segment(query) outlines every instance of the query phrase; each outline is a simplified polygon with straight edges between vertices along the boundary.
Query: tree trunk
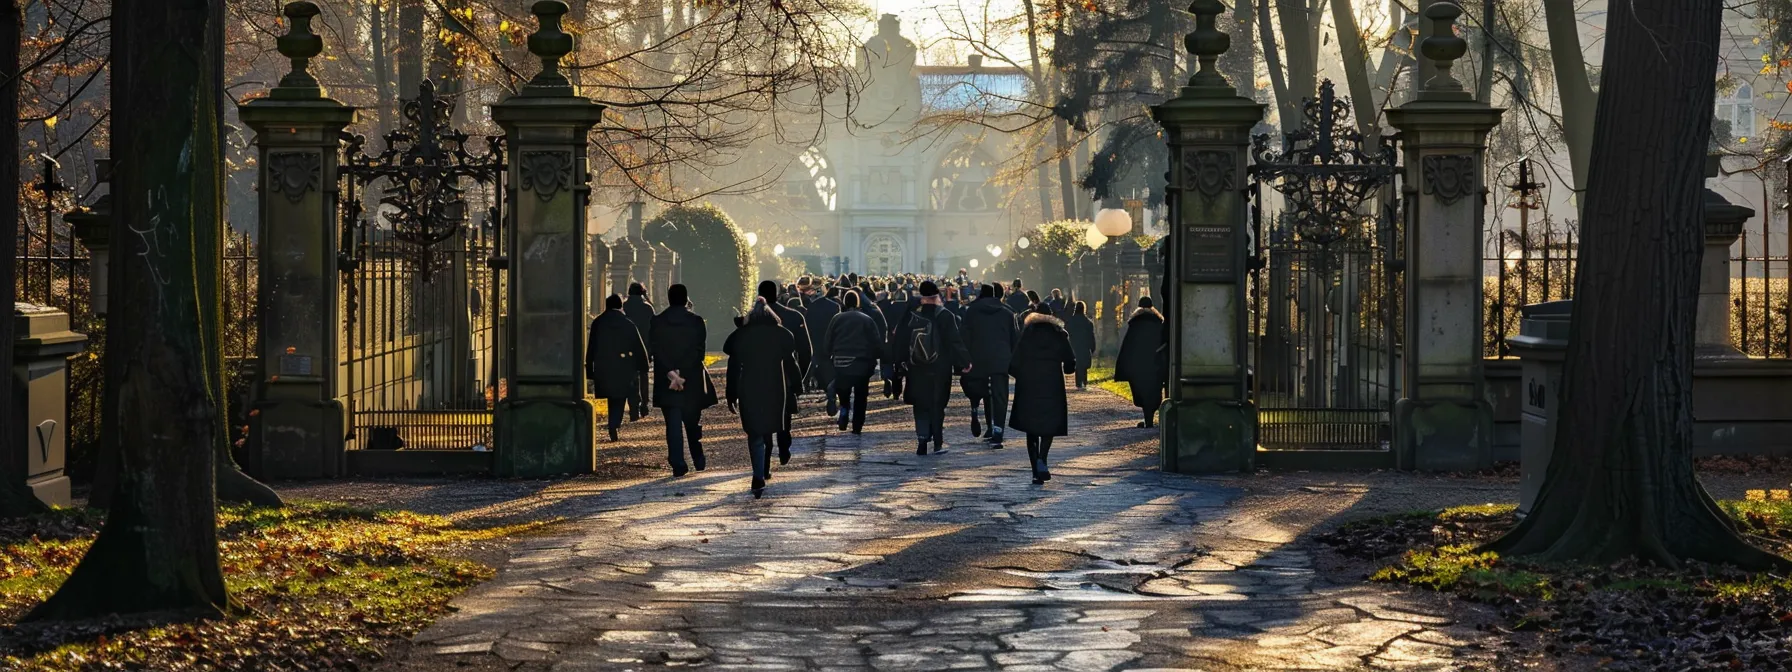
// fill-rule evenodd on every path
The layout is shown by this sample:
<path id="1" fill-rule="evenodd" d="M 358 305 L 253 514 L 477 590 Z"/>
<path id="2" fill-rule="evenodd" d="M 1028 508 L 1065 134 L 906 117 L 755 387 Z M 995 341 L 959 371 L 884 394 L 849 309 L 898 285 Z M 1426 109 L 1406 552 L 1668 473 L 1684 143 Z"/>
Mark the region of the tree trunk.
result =
<path id="1" fill-rule="evenodd" d="M 1077 202 L 1077 187 L 1071 162 L 1071 151 L 1067 121 L 1060 117 L 1055 119 L 1053 129 L 1057 148 L 1056 152 L 1057 156 L 1060 190 L 1064 211 L 1068 219 L 1082 219 Z"/>
<path id="2" fill-rule="evenodd" d="M 398 46 L 397 55 L 398 93 L 401 100 L 416 96 L 423 78 L 422 39 L 424 13 L 422 0 L 399 0 L 398 11 Z"/>
<path id="3" fill-rule="evenodd" d="M 391 68 L 385 36 L 387 19 L 382 7 L 376 3 L 370 9 L 369 37 L 375 81 L 376 106 L 378 113 L 379 131 L 381 135 L 393 129 L 391 109 L 394 98 L 391 91 Z"/>
<path id="4" fill-rule="evenodd" d="M 1332 15 L 1338 36 L 1343 68 L 1351 98 L 1358 129 L 1368 141 L 1367 147 L 1376 147 L 1380 130 L 1378 108 L 1368 74 L 1368 65 L 1366 51 L 1357 24 L 1351 0 L 1331 0 Z"/>
<path id="5" fill-rule="evenodd" d="M 1272 25 L 1269 0 L 1258 0 L 1257 19 L 1265 62 L 1272 85 L 1278 117 L 1277 125 L 1285 129 L 1300 124 L 1299 101 L 1291 99 L 1288 81 L 1283 69 L 1282 60 L 1275 31 Z"/>
<path id="6" fill-rule="evenodd" d="M 1694 473 L 1692 400 L 1693 340 L 1703 238 L 1703 169 L 1711 123 L 1722 7 L 1718 0 L 1638 0 L 1610 5 L 1605 78 L 1595 126 L 1592 181 L 1586 198 L 1575 306 L 1554 432 L 1556 446 L 1532 514 L 1488 549 L 1548 561 L 1603 563 L 1633 556 L 1672 567 L 1685 560 L 1734 563 L 1751 568 L 1792 568 L 1791 562 L 1747 544 L 1701 486 Z"/>
<path id="7" fill-rule="evenodd" d="M 1576 203 L 1584 205 L 1595 133 L 1595 113 L 1599 100 L 1590 83 L 1579 38 L 1579 27 L 1574 0 L 1543 0 L 1552 67 L 1562 109 L 1563 138 L 1569 154 Z M 1612 19 L 1608 16 L 1606 23 L 1609 31 Z M 1609 41 L 1605 49 L 1610 50 Z"/>
<path id="8" fill-rule="evenodd" d="M 25 618 L 34 621 L 80 619 L 105 615 L 153 612 L 212 617 L 235 609 L 222 578 L 215 516 L 215 447 L 227 434 L 215 394 L 211 350 L 216 350 L 218 248 L 221 210 L 221 153 L 215 133 L 218 91 L 206 48 L 217 49 L 211 24 L 224 19 L 211 0 L 119 0 L 112 5 L 112 108 L 134 112 L 113 117 L 114 189 L 112 232 L 119 252 L 111 259 L 112 295 L 106 364 L 108 384 L 117 389 L 117 426 L 127 429 L 102 437 L 114 445 L 122 464 L 115 499 L 98 538 L 60 589 Z"/>
<path id="9" fill-rule="evenodd" d="M 1037 102 L 1041 107 L 1049 109 L 1055 103 L 1051 98 L 1054 89 L 1050 86 L 1051 80 L 1044 71 L 1043 59 L 1038 37 L 1040 30 L 1037 19 L 1037 13 L 1033 0 L 1021 0 L 1027 25 L 1027 35 L 1029 54 L 1029 64 L 1032 75 L 1032 82 L 1036 89 Z M 1045 171 L 1044 147 L 1045 139 L 1041 138 L 1040 148 L 1035 155 L 1041 160 L 1037 167 L 1041 199 L 1043 221 L 1052 221 L 1049 194 L 1049 179 Z M 1063 211 L 1065 219 L 1076 219 L 1075 211 L 1067 197 Z M 1060 161 L 1060 176 L 1067 172 L 1067 166 Z M 1057 119 L 1055 126 L 1061 130 L 1063 122 Z"/>
<path id="10" fill-rule="evenodd" d="M 1398 5 L 1391 3 L 1389 9 L 1393 25 L 1392 35 L 1384 49 L 1383 54 L 1378 65 L 1375 80 L 1375 86 L 1381 97 L 1377 104 L 1380 109 L 1395 104 L 1395 94 L 1399 75 L 1403 70 L 1410 71 L 1415 65 L 1412 57 L 1413 49 L 1412 34 L 1406 26 L 1413 21 Z"/>
<path id="11" fill-rule="evenodd" d="M 1317 15 L 1309 10 L 1306 0 L 1281 0 L 1276 4 L 1277 16 L 1280 27 L 1290 101 L 1297 112 L 1303 100 L 1317 96 L 1317 41 L 1314 37 L 1317 27 Z"/>
<path id="12" fill-rule="evenodd" d="M 12 344 L 15 337 L 15 324 L 10 303 L 0 323 L 0 374 L 6 381 L 0 388 L 0 424 L 5 428 L 0 434 L 0 518 L 40 512 L 46 509 L 25 484 L 29 469 L 27 448 L 18 444 L 23 434 L 15 429 L 24 426 L 19 413 L 22 400 L 14 400 L 12 378 L 14 360 Z M 19 99 L 18 73 L 22 15 L 13 0 L 6 0 L 0 21 L 0 74 L 0 104 L 11 110 L 10 119 L 18 120 Z M 19 228 L 22 221 L 18 189 L 0 189 L 0 213 L 6 213 L 12 232 L 5 239 L 11 247 L 19 237 Z M 10 296 L 16 296 L 16 255 L 0 255 L 0 277 Z M 18 123 L 9 123 L 0 126 L 0 146 L 11 148 L 5 156 L 16 157 L 19 145 Z M 20 165 L 17 160 L 0 161 L 0 184 L 20 185 Z"/>
<path id="13" fill-rule="evenodd" d="M 1254 20 L 1251 3 L 1247 1 L 1235 2 L 1228 31 L 1232 45 L 1218 60 L 1219 71 L 1231 81 L 1240 96 L 1256 100 L 1256 72 Z"/>
<path id="14" fill-rule="evenodd" d="M 1039 221 L 1045 222 L 1055 221 L 1053 214 L 1052 201 L 1050 191 L 1051 181 L 1045 167 L 1047 160 L 1043 144 L 1043 138 L 1041 144 L 1036 147 L 1034 153 L 1035 164 L 1034 170 L 1038 200 L 1041 209 Z"/>
<path id="15" fill-rule="evenodd" d="M 1495 41 L 1492 28 L 1496 19 L 1495 0 L 1482 0 L 1482 14 L 1480 30 L 1482 39 L 1482 47 L 1480 71 L 1477 81 L 1476 100 L 1491 105 L 1492 88 L 1494 76 L 1494 61 Z"/>

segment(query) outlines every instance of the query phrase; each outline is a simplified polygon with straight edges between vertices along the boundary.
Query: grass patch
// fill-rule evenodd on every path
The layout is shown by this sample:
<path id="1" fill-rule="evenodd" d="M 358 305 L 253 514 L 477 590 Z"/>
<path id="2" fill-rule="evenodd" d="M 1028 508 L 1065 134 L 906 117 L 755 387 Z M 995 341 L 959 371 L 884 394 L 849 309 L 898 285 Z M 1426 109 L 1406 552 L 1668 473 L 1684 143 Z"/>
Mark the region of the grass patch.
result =
<path id="1" fill-rule="evenodd" d="M 1493 605 L 1511 629 L 1543 632 L 1546 654 L 1595 657 L 1610 669 L 1792 669 L 1792 578 L 1743 572 L 1729 567 L 1687 562 L 1678 570 L 1626 561 L 1606 566 L 1543 564 L 1476 550 L 1517 523 L 1513 505 L 1480 505 L 1390 515 L 1351 522 L 1318 538 L 1343 555 L 1377 561 L 1369 580 L 1418 586 Z M 1720 501 L 1720 507 L 1737 521 L 1738 527 L 1769 546 L 1792 538 L 1792 500 Z"/>
<path id="2" fill-rule="evenodd" d="M 1105 390 L 1127 399 L 1131 399 L 1130 384 L 1114 380 L 1114 368 L 1110 366 L 1090 366 L 1087 378 L 1090 386 Z"/>
<path id="3" fill-rule="evenodd" d="M 464 557 L 499 538 L 538 531 L 553 521 L 474 529 L 459 528 L 443 517 L 298 500 L 279 510 L 225 505 L 219 512 L 220 552 L 230 592 L 251 612 L 223 620 L 134 629 L 100 623 L 71 628 L 13 630 L 0 651 L 0 670 L 34 671 L 105 669 L 358 669 L 380 658 L 382 650 L 394 641 L 411 636 L 444 612 L 450 599 L 494 574 L 493 569 Z M 60 510 L 0 525 L 0 624 L 10 625 L 62 584 L 91 543 L 102 520 L 94 511 Z"/>

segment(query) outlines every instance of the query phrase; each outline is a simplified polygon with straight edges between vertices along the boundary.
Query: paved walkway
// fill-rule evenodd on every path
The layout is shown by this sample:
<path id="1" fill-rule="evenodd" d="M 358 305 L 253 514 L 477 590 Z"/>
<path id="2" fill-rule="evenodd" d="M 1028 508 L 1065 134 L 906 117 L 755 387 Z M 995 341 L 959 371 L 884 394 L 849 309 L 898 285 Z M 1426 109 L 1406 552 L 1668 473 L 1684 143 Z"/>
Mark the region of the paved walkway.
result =
<path id="1" fill-rule="evenodd" d="M 812 414 L 791 465 L 775 469 L 765 500 L 750 499 L 739 432 L 717 431 L 705 442 L 717 465 L 685 478 L 584 479 L 533 499 L 578 517 L 560 535 L 522 540 L 498 578 L 455 600 L 456 612 L 419 635 L 401 669 L 611 670 L 695 666 L 723 669 L 1006 669 L 1013 670 L 1200 669 L 1499 669 L 1505 666 L 1479 632 L 1428 595 L 1407 595 L 1358 581 L 1360 574 L 1332 578 L 1300 536 L 1313 525 L 1362 501 L 1366 488 L 1324 481 L 1269 499 L 1245 496 L 1250 478 L 1191 478 L 1157 472 L 1153 432 L 1135 428 L 1133 409 L 1103 391 L 1072 394 L 1072 434 L 1054 446 L 1053 482 L 1031 486 L 1022 442 L 994 451 L 971 439 L 963 416 L 950 421 L 948 454 L 915 456 L 905 408 L 878 402 L 864 437 L 837 433 Z M 638 422 L 624 438 L 649 451 L 659 425 Z M 722 411 L 708 419 L 718 431 L 733 421 Z"/>

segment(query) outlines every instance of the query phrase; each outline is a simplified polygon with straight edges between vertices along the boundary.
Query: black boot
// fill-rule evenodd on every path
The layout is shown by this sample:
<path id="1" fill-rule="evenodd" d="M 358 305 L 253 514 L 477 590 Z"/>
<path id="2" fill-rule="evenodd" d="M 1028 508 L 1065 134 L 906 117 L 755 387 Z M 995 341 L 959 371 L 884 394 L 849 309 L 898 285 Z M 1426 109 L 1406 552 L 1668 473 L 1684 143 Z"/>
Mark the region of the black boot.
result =
<path id="1" fill-rule="evenodd" d="M 982 429 L 979 416 L 975 408 L 974 407 L 971 422 L 971 432 L 974 437 L 982 437 Z"/>
<path id="2" fill-rule="evenodd" d="M 693 468 L 699 472 L 705 471 L 706 467 L 705 457 L 700 444 L 693 442 L 690 447 Z"/>
<path id="3" fill-rule="evenodd" d="M 757 477 L 756 477 L 752 479 L 751 490 L 752 494 L 755 499 L 759 499 L 762 497 L 765 486 L 765 481 Z"/>
<path id="4" fill-rule="evenodd" d="M 943 437 L 937 436 L 933 438 L 933 453 L 937 454 L 945 452 L 943 440 Z"/>
<path id="5" fill-rule="evenodd" d="M 928 445 L 929 441 L 926 439 L 919 439 L 916 454 L 924 456 L 928 454 Z"/>
<path id="6" fill-rule="evenodd" d="M 617 428 L 608 428 L 608 436 L 610 442 L 619 442 L 618 432 Z"/>

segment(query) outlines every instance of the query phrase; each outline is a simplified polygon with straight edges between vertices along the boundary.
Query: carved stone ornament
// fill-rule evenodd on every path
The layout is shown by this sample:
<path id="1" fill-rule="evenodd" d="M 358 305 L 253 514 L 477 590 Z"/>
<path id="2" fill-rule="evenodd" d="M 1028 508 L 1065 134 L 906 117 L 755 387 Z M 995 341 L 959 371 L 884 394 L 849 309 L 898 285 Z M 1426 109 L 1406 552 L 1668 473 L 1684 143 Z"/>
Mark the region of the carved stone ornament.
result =
<path id="1" fill-rule="evenodd" d="M 548 201 L 560 190 L 571 190 L 573 179 L 573 157 L 570 151 L 525 151 L 520 153 L 519 164 L 520 189 L 533 191 L 540 200 Z"/>
<path id="2" fill-rule="evenodd" d="M 1215 150 L 1203 150 L 1185 153 L 1184 163 L 1185 188 L 1196 190 L 1210 199 L 1217 198 L 1219 194 L 1233 188 L 1235 173 L 1235 158 L 1231 152 Z"/>
<path id="3" fill-rule="evenodd" d="M 1446 205 L 1450 205 L 1475 191 L 1476 179 L 1476 161 L 1472 155 L 1431 155 L 1422 157 L 1422 167 L 1425 193 L 1435 195 Z"/>
<path id="4" fill-rule="evenodd" d="M 320 181 L 320 155 L 314 152 L 279 152 L 270 154 L 267 160 L 270 187 L 274 192 L 283 194 L 292 203 L 299 203 L 307 192 L 317 189 Z"/>

